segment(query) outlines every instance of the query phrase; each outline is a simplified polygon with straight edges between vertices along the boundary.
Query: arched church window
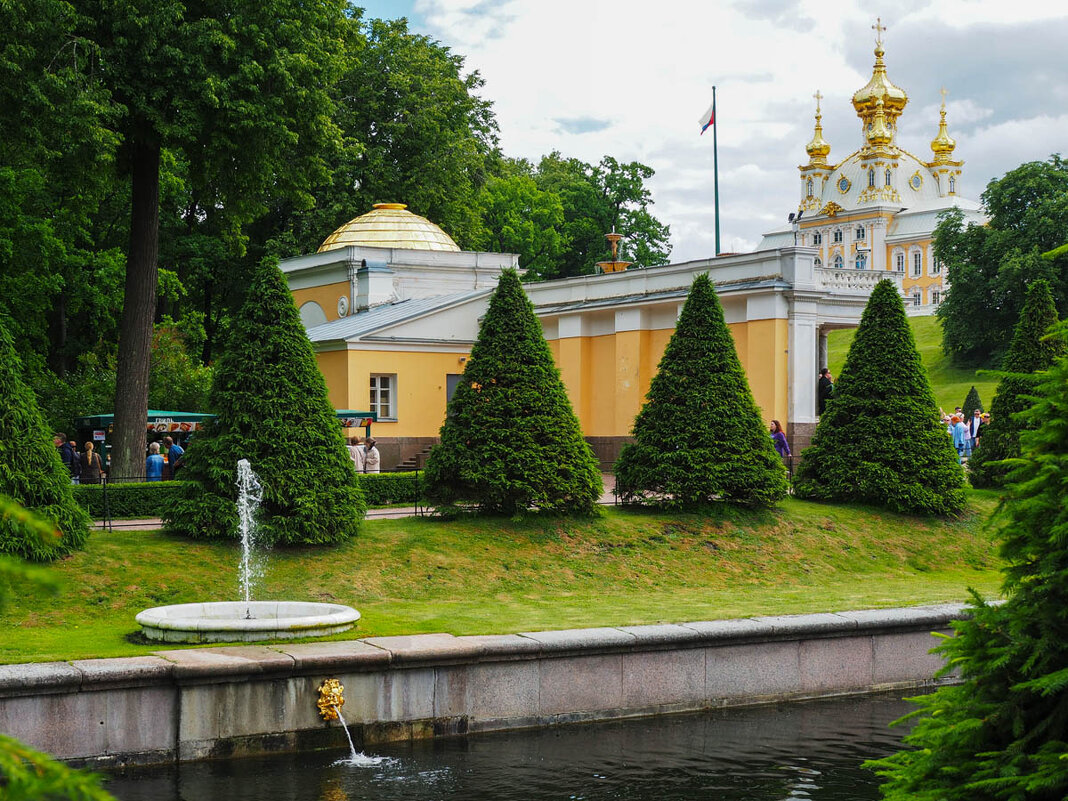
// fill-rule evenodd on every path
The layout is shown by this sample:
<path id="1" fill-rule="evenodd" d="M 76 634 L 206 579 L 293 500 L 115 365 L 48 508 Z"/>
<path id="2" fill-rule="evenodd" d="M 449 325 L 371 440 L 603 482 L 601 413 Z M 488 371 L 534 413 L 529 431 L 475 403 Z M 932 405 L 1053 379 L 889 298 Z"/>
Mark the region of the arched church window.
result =
<path id="1" fill-rule="evenodd" d="M 813 197 L 813 189 L 814 187 L 812 179 L 807 179 L 807 197 Z"/>
<path id="2" fill-rule="evenodd" d="M 842 254 L 836 254 L 834 258 L 833 265 L 834 269 L 843 269 L 844 265 L 844 260 Z"/>
<path id="3" fill-rule="evenodd" d="M 814 266 L 817 268 L 822 268 L 823 264 L 821 259 L 817 256 L 814 260 Z"/>
<path id="4" fill-rule="evenodd" d="M 890 169 L 885 170 L 885 184 L 887 187 L 891 186 L 892 174 Z"/>
<path id="5" fill-rule="evenodd" d="M 859 270 L 866 269 L 867 262 L 867 258 L 866 254 L 862 252 L 857 252 L 855 260 L 855 268 Z"/>
<path id="6" fill-rule="evenodd" d="M 874 169 L 870 169 L 868 179 L 869 177 L 869 187 L 874 189 L 875 185 L 875 173 Z"/>

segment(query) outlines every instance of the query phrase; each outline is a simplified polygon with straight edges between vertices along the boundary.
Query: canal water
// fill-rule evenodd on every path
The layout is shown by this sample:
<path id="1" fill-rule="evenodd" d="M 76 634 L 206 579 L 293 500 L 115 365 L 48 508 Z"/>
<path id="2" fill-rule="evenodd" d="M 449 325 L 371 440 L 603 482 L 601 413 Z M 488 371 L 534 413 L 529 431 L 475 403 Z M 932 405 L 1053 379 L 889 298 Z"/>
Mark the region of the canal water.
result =
<path id="1" fill-rule="evenodd" d="M 565 801 L 621 799 L 628 801 L 678 801 L 696 799 L 723 801 L 862 801 L 879 799 L 877 776 L 859 766 L 862 761 L 897 751 L 907 727 L 887 725 L 915 708 L 897 696 L 877 695 L 504 733 L 375 747 L 357 764 L 348 764 L 345 750 L 132 770 L 111 776 L 107 788 L 121 801 L 200 801 L 204 799 L 294 801 L 443 801 L 462 798 L 489 801 Z"/>

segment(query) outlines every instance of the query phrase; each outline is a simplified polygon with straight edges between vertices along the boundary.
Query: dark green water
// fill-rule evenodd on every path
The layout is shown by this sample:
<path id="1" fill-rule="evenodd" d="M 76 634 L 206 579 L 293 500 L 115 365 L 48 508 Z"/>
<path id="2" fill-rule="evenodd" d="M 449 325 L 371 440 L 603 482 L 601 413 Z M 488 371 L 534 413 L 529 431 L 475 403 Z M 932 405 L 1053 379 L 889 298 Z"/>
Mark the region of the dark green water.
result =
<path id="1" fill-rule="evenodd" d="M 876 776 L 859 767 L 861 761 L 897 751 L 905 729 L 887 725 L 913 708 L 896 696 L 872 696 L 539 730 L 485 735 L 383 747 L 369 751 L 364 765 L 334 764 L 348 755 L 336 752 L 194 764 L 134 771 L 113 777 L 107 788 L 122 801 L 201 801 L 205 799 L 303 801 L 436 801 L 450 799 L 524 801 L 625 799 L 629 801 L 677 801 L 693 799 L 763 801 L 859 801 L 879 799 Z"/>

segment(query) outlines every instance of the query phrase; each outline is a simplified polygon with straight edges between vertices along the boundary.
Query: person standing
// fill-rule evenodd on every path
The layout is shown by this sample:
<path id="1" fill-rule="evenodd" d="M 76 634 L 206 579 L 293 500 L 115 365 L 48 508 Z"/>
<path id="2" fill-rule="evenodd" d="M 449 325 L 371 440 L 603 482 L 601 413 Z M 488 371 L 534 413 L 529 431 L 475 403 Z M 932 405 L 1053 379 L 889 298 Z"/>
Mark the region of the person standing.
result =
<path id="1" fill-rule="evenodd" d="M 82 464 L 80 480 L 82 484 L 99 484 L 101 477 L 105 475 L 101 458 L 99 454 L 95 452 L 94 445 L 90 440 L 84 443 L 84 453 L 82 459 Z"/>
<path id="2" fill-rule="evenodd" d="M 786 436 L 781 424 L 778 420 L 772 420 L 770 431 L 773 443 L 777 452 L 784 460 L 792 455 L 789 446 Z"/>
<path id="3" fill-rule="evenodd" d="M 365 472 L 365 461 L 364 450 L 356 436 L 349 438 L 347 446 L 350 457 L 354 464 L 356 472 L 361 473 Z"/>
<path id="4" fill-rule="evenodd" d="M 380 473 L 380 454 L 376 446 L 376 441 L 368 436 L 364 443 L 364 459 L 365 467 L 364 472 L 369 473 Z"/>
<path id="5" fill-rule="evenodd" d="M 149 445 L 149 454 L 146 459 L 145 480 L 149 482 L 161 481 L 163 472 L 164 460 L 160 453 L 160 442 L 154 442 Z"/>
<path id="6" fill-rule="evenodd" d="M 825 367 L 820 370 L 818 385 L 818 414 L 822 415 L 825 410 L 827 400 L 833 396 L 834 387 L 833 378 L 829 369 Z"/>
<path id="7" fill-rule="evenodd" d="M 184 454 L 184 449 L 169 436 L 164 438 L 164 444 L 167 450 L 167 461 L 171 478 L 176 478 L 178 470 L 180 466 L 179 461 Z"/>
<path id="8" fill-rule="evenodd" d="M 982 415 L 980 409 L 974 409 L 972 418 L 969 422 L 969 436 L 971 443 L 972 449 L 978 445 L 978 441 L 981 435 L 981 430 L 983 423 Z"/>
<path id="9" fill-rule="evenodd" d="M 67 469 L 70 475 L 72 484 L 78 484 L 80 475 L 80 458 L 73 444 L 69 442 L 65 433 L 58 433 L 54 435 L 54 444 L 64 465 Z"/>
<path id="10" fill-rule="evenodd" d="M 953 444 L 958 453 L 958 462 L 962 464 L 962 459 L 965 454 L 967 427 L 960 416 L 954 415 L 951 419 Z"/>

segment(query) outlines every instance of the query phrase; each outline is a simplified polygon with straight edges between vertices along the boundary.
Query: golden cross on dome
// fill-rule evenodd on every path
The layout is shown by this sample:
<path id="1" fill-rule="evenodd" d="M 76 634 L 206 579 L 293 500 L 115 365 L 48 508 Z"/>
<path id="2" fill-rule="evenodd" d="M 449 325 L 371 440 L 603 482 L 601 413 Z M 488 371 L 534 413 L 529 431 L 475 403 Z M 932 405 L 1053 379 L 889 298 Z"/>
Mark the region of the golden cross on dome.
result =
<path id="1" fill-rule="evenodd" d="M 886 27 L 881 25 L 881 18 L 877 17 L 877 23 L 870 27 L 877 32 L 877 36 L 876 41 L 878 45 L 882 44 L 881 38 L 882 32 L 886 31 Z"/>
<path id="2" fill-rule="evenodd" d="M 944 111 L 946 102 L 947 91 L 944 86 L 940 90 L 942 97 L 942 108 Z"/>
<path id="3" fill-rule="evenodd" d="M 817 100 L 817 113 L 821 112 L 820 111 L 820 102 L 823 96 L 819 90 L 812 96 Z"/>

